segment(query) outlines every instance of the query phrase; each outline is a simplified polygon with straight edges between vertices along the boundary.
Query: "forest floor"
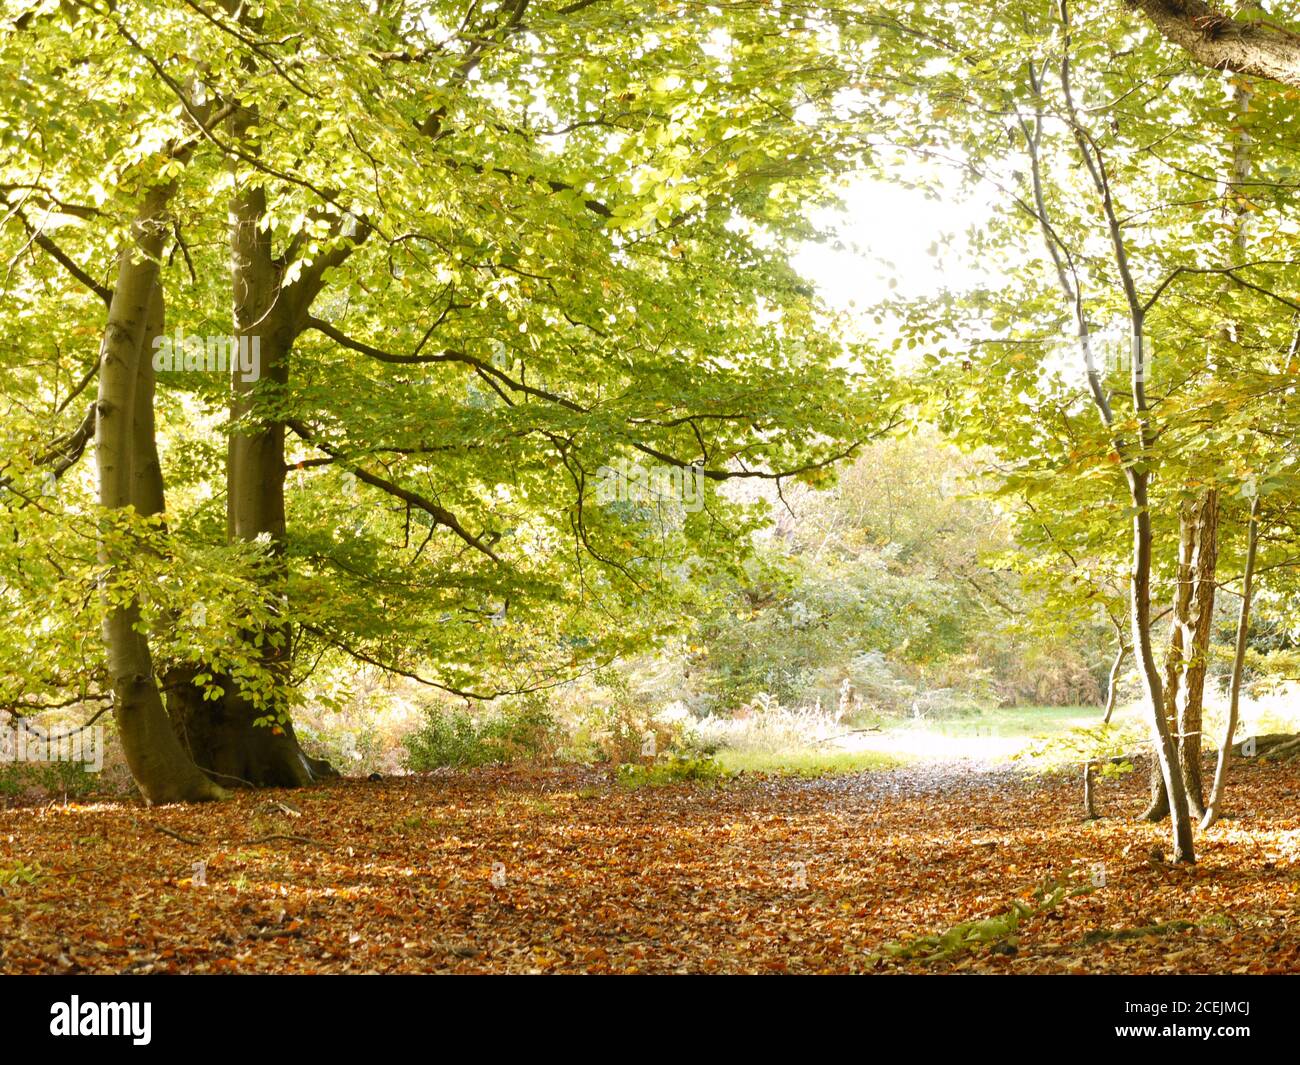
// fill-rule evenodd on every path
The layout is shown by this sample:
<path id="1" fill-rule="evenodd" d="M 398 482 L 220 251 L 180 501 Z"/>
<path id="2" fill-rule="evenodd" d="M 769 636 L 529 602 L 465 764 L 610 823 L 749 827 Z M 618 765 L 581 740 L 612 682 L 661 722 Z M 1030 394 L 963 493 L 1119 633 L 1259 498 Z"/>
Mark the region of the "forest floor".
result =
<path id="1" fill-rule="evenodd" d="M 1227 799 L 1233 817 L 1201 836 L 1196 867 L 1172 867 L 1152 851 L 1167 850 L 1166 829 L 1133 821 L 1146 791 L 1144 771 L 1100 783 L 1101 821 L 1084 823 L 1077 777 L 1033 777 L 979 763 L 947 762 L 815 779 L 743 777 L 731 783 L 628 788 L 607 771 L 575 768 L 475 770 L 331 784 L 301 791 L 243 793 L 225 804 L 148 809 L 127 803 L 57 804 L 0 811 L 0 972 L 778 972 L 989 971 L 1019 973 L 1300 972 L 1300 763 L 1233 765 Z M 898 956 L 886 947 L 1010 911 L 1015 900 L 1032 912 L 1013 928 L 995 919 Z M 1045 881 L 1073 890 L 1043 908 L 1033 894 Z"/>

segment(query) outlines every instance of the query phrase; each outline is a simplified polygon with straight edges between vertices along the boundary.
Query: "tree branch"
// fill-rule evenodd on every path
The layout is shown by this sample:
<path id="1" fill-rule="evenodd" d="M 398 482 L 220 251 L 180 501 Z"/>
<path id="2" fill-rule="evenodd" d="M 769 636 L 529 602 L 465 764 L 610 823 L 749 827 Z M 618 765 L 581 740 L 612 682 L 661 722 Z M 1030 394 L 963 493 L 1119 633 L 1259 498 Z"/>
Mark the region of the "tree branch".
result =
<path id="1" fill-rule="evenodd" d="M 1142 12 L 1157 32 L 1205 66 L 1263 78 L 1300 88 L 1300 34 L 1259 18 L 1238 22 L 1215 5 L 1201 0 L 1128 0 L 1129 6 Z"/>
<path id="2" fill-rule="evenodd" d="M 437 523 L 450 530 L 467 544 L 502 565 L 504 561 L 483 541 L 466 530 L 454 514 L 420 495 L 366 470 L 359 466 L 348 463 L 346 468 L 360 480 L 404 501 L 429 515 Z M 299 436 L 335 459 L 341 459 L 338 449 L 318 439 L 305 424 L 295 419 L 289 419 L 284 423 Z"/>

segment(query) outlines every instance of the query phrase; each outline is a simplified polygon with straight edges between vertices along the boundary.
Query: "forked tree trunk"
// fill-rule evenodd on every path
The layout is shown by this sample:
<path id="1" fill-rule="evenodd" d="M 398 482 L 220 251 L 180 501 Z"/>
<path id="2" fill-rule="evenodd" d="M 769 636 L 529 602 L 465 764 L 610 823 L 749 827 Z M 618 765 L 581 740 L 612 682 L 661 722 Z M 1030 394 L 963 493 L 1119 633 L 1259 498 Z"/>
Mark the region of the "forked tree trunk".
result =
<path id="1" fill-rule="evenodd" d="M 1177 717 L 1176 704 L 1180 688 L 1184 658 L 1184 644 L 1191 599 L 1191 581 L 1189 560 L 1191 537 L 1185 511 L 1180 514 L 1178 563 L 1176 569 L 1169 642 L 1166 654 L 1162 710 L 1167 728 L 1177 735 Z M 1169 815 L 1169 804 L 1162 771 L 1158 759 L 1152 759 L 1150 775 L 1150 802 L 1140 819 L 1155 822 L 1162 820 Z"/>
<path id="2" fill-rule="evenodd" d="M 1189 812 L 1199 819 L 1204 813 L 1202 774 L 1202 747 L 1204 692 L 1212 630 L 1216 587 L 1219 501 L 1218 490 L 1210 489 L 1192 507 L 1194 543 L 1190 566 L 1193 579 L 1190 640 L 1185 638 L 1185 645 L 1189 645 L 1176 706 L 1179 760 L 1188 796 Z"/>
<path id="3" fill-rule="evenodd" d="M 162 331 L 162 300 L 157 261 L 164 238 L 164 213 L 171 191 L 165 188 L 150 191 L 133 227 L 133 240 L 123 250 L 102 345 L 96 412 L 96 456 L 101 506 L 111 511 L 136 506 L 148 514 L 161 511 L 162 487 L 152 435 L 152 363 L 145 350 L 151 347 L 152 330 Z M 162 704 L 147 638 L 141 631 L 138 600 L 114 605 L 105 617 L 104 634 L 114 699 L 114 714 L 128 767 L 149 804 L 219 799 L 226 793 L 200 772 L 180 744 Z M 129 564 L 120 546 L 101 541 L 100 562 L 111 569 Z"/>
<path id="4" fill-rule="evenodd" d="M 1212 488 L 1190 507 L 1185 505 L 1180 514 L 1180 552 L 1167 673 L 1166 712 L 1178 734 L 1179 758 L 1188 787 L 1190 809 L 1199 819 L 1205 815 L 1201 777 L 1201 738 L 1203 715 L 1203 692 L 1214 604 L 1217 545 L 1218 493 Z M 1246 78 L 1232 78 L 1235 117 L 1230 140 L 1232 159 L 1228 188 L 1240 188 L 1248 182 L 1252 169 L 1252 141 L 1249 125 L 1253 89 Z M 1247 227 L 1249 215 L 1245 202 L 1236 197 L 1230 259 L 1238 265 L 1247 258 Z M 1142 816 L 1154 822 L 1168 815 L 1169 806 L 1162 779 L 1153 767 L 1150 805 Z M 1219 340 L 1225 344 L 1236 343 L 1236 324 L 1226 320 L 1219 329 Z M 1254 2 L 1242 6 L 1259 8 Z"/>
<path id="5" fill-rule="evenodd" d="M 1242 598 L 1237 626 L 1234 661 L 1231 676 L 1228 719 L 1219 751 L 1210 797 L 1200 826 L 1203 831 L 1212 826 L 1219 816 L 1226 778 L 1227 767 L 1238 720 L 1240 695 L 1247 645 L 1258 537 L 1259 499 L 1257 495 L 1252 501 L 1248 522 L 1247 551 L 1243 575 Z"/>
<path id="6" fill-rule="evenodd" d="M 1166 659 L 1164 709 L 1167 723 L 1175 736 L 1178 756 L 1188 794 L 1189 812 L 1198 819 L 1204 814 L 1201 762 L 1204 689 L 1214 608 L 1218 534 L 1218 491 L 1212 488 L 1194 501 L 1184 505 L 1180 512 L 1180 540 L 1169 648 Z M 1168 816 L 1169 807 L 1162 777 L 1152 766 L 1152 802 L 1142 817 L 1155 822 Z"/>
<path id="7" fill-rule="evenodd" d="M 255 378 L 232 366 L 230 415 L 233 425 L 227 455 L 227 523 L 230 540 L 268 539 L 274 558 L 282 558 L 286 532 L 284 423 L 264 413 L 263 406 L 283 393 L 288 383 L 290 353 L 329 259 L 303 270 L 293 283 L 283 284 L 283 271 L 273 258 L 269 232 L 263 226 L 267 198 L 260 184 L 237 190 L 232 206 L 231 259 L 235 333 L 241 349 L 259 352 Z M 214 680 L 225 692 L 219 701 L 205 701 L 191 679 L 199 671 L 190 669 L 169 677 L 169 709 L 197 763 L 225 784 L 297 787 L 337 774 L 327 761 L 310 757 L 302 750 L 286 710 L 279 702 L 255 704 L 231 677 L 214 671 Z M 244 634 L 250 642 L 257 638 L 261 666 L 277 686 L 283 685 L 290 668 L 290 635 L 287 621 Z M 234 124 L 239 135 L 247 115 Z"/>

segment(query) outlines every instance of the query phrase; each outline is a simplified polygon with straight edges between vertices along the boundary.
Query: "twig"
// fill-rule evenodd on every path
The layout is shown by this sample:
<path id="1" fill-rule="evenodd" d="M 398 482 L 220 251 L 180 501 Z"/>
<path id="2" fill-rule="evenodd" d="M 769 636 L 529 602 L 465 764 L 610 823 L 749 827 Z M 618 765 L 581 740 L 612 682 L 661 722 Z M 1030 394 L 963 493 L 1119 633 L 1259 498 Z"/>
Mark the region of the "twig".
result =
<path id="1" fill-rule="evenodd" d="M 190 845 L 200 845 L 203 841 L 198 838 L 192 838 L 170 829 L 162 825 L 155 824 L 151 826 L 156 831 Z"/>
<path id="2" fill-rule="evenodd" d="M 238 782 L 250 788 L 254 789 L 258 786 L 250 781 L 232 774 L 224 773 L 206 768 L 196 763 L 197 768 L 209 775 L 219 777 Z"/>
<path id="3" fill-rule="evenodd" d="M 302 817 L 302 812 L 288 804 L 277 800 L 268 800 L 257 807 L 258 810 L 267 810 L 278 811 L 293 817 Z"/>

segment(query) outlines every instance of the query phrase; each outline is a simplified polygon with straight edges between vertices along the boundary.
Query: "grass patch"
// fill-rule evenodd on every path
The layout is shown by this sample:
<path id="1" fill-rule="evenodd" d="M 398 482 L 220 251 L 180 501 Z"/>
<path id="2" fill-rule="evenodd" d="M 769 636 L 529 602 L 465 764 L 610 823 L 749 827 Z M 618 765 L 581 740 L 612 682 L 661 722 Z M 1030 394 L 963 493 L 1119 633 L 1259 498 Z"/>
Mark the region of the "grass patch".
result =
<path id="1" fill-rule="evenodd" d="M 715 754 L 715 761 L 729 774 L 768 774 L 812 778 L 825 776 L 896 768 L 907 763 L 906 758 L 874 751 L 828 751 L 806 750 L 777 752 L 723 748 Z"/>
<path id="2" fill-rule="evenodd" d="M 927 719 L 918 726 L 941 735 L 959 738 L 975 737 L 1024 738 L 1061 733 L 1077 728 L 1093 727 L 1100 723 L 1102 712 L 1098 707 L 1017 706 L 1000 708 L 989 707 L 972 709 L 953 716 Z M 1122 710 L 1116 717 L 1123 716 Z"/>
<path id="3" fill-rule="evenodd" d="M 618 766 L 618 780 L 621 785 L 629 788 L 658 787 L 682 783 L 720 784 L 732 778 L 732 774 L 712 757 L 675 755 L 668 759 L 648 765 L 626 763 Z"/>

